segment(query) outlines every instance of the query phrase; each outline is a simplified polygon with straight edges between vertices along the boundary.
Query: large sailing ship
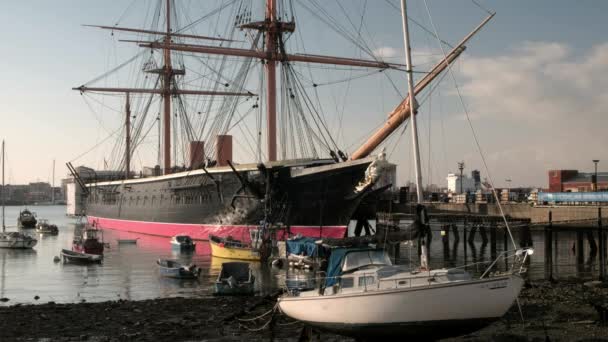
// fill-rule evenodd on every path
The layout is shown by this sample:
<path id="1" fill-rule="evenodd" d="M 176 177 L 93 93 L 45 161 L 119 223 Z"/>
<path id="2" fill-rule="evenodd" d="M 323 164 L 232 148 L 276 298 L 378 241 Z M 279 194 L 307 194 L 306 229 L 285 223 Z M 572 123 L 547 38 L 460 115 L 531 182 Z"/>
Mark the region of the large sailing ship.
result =
<path id="1" fill-rule="evenodd" d="M 366 216 L 361 213 L 374 206 L 377 195 L 392 185 L 383 174 L 389 169 L 383 153 L 374 156 L 374 151 L 410 117 L 410 105 L 406 96 L 389 115 L 387 121 L 368 140 L 349 156 L 339 149 L 311 100 L 297 81 L 293 65 L 328 65 L 381 70 L 392 69 L 405 70 L 403 65 L 385 62 L 379 58 L 363 59 L 292 53 L 286 51 L 286 39 L 296 31 L 295 15 L 289 1 L 269 0 L 264 1 L 264 17 L 256 21 L 252 12 L 252 1 L 234 1 L 233 23 L 228 37 L 222 38 L 186 33 L 191 24 L 180 28 L 171 26 L 177 17 L 174 0 L 162 0 L 157 3 L 155 26 L 148 30 L 117 26 L 95 26 L 110 31 L 138 34 L 138 39 L 129 41 L 150 52 L 161 51 L 160 57 L 151 58 L 142 66 L 149 87 L 129 88 L 93 87 L 90 83 L 74 88 L 82 93 L 125 94 L 125 119 L 119 164 L 125 175 L 120 179 L 105 181 L 91 181 L 82 185 L 87 195 L 86 213 L 89 222 L 99 227 L 163 236 L 187 234 L 196 239 L 207 240 L 209 234 L 222 237 L 230 235 L 243 240 L 249 240 L 250 229 L 266 224 L 283 224 L 289 233 L 317 237 L 343 237 L 352 218 Z M 158 159 L 160 164 L 151 177 L 136 177 L 130 166 L 135 148 L 141 140 L 142 125 L 133 127 L 131 103 L 133 96 L 139 96 L 141 107 L 148 110 L 154 98 L 160 99 Z M 257 162 L 237 164 L 232 157 L 232 136 L 227 134 L 239 118 L 236 105 L 250 99 L 254 102 L 253 110 L 265 111 L 267 149 L 264 155 L 258 145 Z M 213 56 L 217 64 L 210 74 L 215 78 L 214 88 L 190 90 L 182 80 L 187 70 L 179 53 L 195 56 Z M 183 96 L 199 96 L 214 102 L 226 115 L 216 115 L 213 124 L 196 127 L 188 121 L 188 107 L 183 104 Z M 464 51 L 464 45 L 473 32 L 418 81 L 414 92 L 419 93 Z M 175 168 L 177 158 L 174 117 L 186 118 L 181 126 L 190 133 L 184 135 L 189 149 L 188 166 Z M 247 76 L 256 61 L 262 71 L 258 91 L 246 90 L 250 80 Z M 277 151 L 277 135 L 284 141 L 291 141 L 292 151 L 301 151 L 297 158 L 288 158 L 288 146 L 282 146 L 279 157 Z M 222 74 L 224 64 L 237 60 L 241 63 L 229 77 Z M 277 132 L 277 112 L 282 122 L 297 129 L 293 133 Z M 242 32 L 249 47 L 234 36 Z M 327 158 L 318 157 L 318 151 L 325 149 Z M 226 7 L 225 3 L 209 14 L 216 13 Z M 307 110 L 313 114 L 308 120 L 303 114 Z M 210 46 L 192 42 L 211 41 Z M 260 146 L 262 139 L 258 136 L 256 140 Z"/>

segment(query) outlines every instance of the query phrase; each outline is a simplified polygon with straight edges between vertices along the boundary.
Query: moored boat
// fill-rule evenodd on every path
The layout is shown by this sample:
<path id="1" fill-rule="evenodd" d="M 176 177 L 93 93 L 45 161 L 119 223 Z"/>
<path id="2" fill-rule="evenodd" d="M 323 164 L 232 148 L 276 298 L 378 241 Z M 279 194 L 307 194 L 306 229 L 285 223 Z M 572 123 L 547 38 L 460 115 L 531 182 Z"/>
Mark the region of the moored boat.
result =
<path id="1" fill-rule="evenodd" d="M 260 261 L 260 253 L 250 245 L 238 240 L 235 240 L 229 237 L 223 238 L 211 235 L 209 237 L 209 243 L 211 247 L 211 252 L 212 256 L 230 259 L 248 260 L 255 261 Z"/>
<path id="2" fill-rule="evenodd" d="M 36 218 L 36 214 L 30 211 L 27 208 L 21 211 L 20 210 L 19 216 L 17 220 L 18 226 L 20 228 L 27 229 L 31 229 L 36 227 L 37 220 Z"/>
<path id="3" fill-rule="evenodd" d="M 503 316 L 515 301 L 524 282 L 518 270 L 474 279 L 467 273 L 459 269 L 441 269 L 429 271 L 409 271 L 399 266 L 393 266 L 384 251 L 368 248 L 342 248 L 332 251 L 328 265 L 327 276 L 319 289 L 307 291 L 292 291 L 278 299 L 279 310 L 288 316 L 318 328 L 353 336 L 379 337 L 383 336 L 420 337 L 434 339 L 460 335 L 477 330 Z M 517 255 L 524 259 L 532 251 L 522 250 Z"/>
<path id="4" fill-rule="evenodd" d="M 215 295 L 248 295 L 253 294 L 255 278 L 253 275 L 248 263 L 244 262 L 228 262 L 222 263 L 222 267 L 215 284 Z"/>
<path id="5" fill-rule="evenodd" d="M 181 279 L 195 279 L 199 277 L 201 270 L 198 266 L 192 264 L 185 266 L 175 260 L 167 259 L 158 259 L 157 263 L 159 270 L 159 274 L 164 277 L 174 278 Z"/>
<path id="6" fill-rule="evenodd" d="M 47 219 L 40 219 L 36 225 L 36 232 L 42 234 L 50 234 L 54 235 L 58 234 L 58 228 L 56 225 L 49 223 Z"/>
<path id="7" fill-rule="evenodd" d="M 24 249 L 28 249 L 33 248 L 37 244 L 37 240 L 26 234 L 18 232 L 0 232 L 0 248 Z"/>
<path id="8" fill-rule="evenodd" d="M 75 231 L 73 243 L 72 248 L 73 251 L 81 253 L 90 254 L 102 255 L 104 251 L 104 245 L 102 237 L 100 237 L 101 231 L 95 228 L 86 225 L 82 229 Z"/>
<path id="9" fill-rule="evenodd" d="M 26 234 L 19 232 L 6 232 L 5 217 L 5 197 L 4 192 L 6 188 L 5 185 L 5 144 L 3 139 L 1 148 L 2 174 L 2 186 L 0 194 L 2 222 L 1 220 L 2 233 L 0 231 L 0 248 L 23 249 L 28 249 L 33 247 L 37 244 L 37 240 Z"/>
<path id="10" fill-rule="evenodd" d="M 172 237 L 170 241 L 172 248 L 180 250 L 193 250 L 196 248 L 196 244 L 192 239 L 191 237 L 187 235 L 182 234 L 180 235 L 176 235 Z"/>
<path id="11" fill-rule="evenodd" d="M 68 262 L 73 263 L 100 263 L 103 259 L 103 255 L 83 253 L 70 250 L 66 249 L 62 249 L 61 254 L 64 263 Z"/>

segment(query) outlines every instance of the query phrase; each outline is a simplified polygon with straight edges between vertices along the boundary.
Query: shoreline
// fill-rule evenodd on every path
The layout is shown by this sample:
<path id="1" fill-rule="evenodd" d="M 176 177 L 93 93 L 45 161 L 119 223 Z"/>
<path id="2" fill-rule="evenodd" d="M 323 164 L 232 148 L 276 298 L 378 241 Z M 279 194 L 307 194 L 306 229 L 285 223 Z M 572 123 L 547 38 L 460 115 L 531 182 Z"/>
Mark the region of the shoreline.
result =
<path id="1" fill-rule="evenodd" d="M 249 340 L 253 341 L 278 339 L 284 341 L 298 341 L 302 336 L 311 332 L 302 325 L 278 313 L 271 314 L 276 302 L 276 295 L 261 297 L 223 297 L 185 298 L 181 297 L 135 301 L 122 300 L 91 303 L 55 304 L 55 303 L 19 305 L 0 307 L 0 341 L 34 341 L 45 338 L 55 341 L 178 341 L 195 340 L 228 341 Z M 503 318 L 483 329 L 469 335 L 447 339 L 444 341 L 545 341 L 547 337 L 552 341 L 569 341 L 589 339 L 608 340 L 608 325 L 602 325 L 598 311 L 593 305 L 608 308 L 608 284 L 599 282 L 563 281 L 556 283 L 541 281 L 527 284 L 519 297 L 525 321 L 522 323 L 516 303 Z M 347 337 L 314 331 L 311 340 L 334 341 L 354 341 Z"/>

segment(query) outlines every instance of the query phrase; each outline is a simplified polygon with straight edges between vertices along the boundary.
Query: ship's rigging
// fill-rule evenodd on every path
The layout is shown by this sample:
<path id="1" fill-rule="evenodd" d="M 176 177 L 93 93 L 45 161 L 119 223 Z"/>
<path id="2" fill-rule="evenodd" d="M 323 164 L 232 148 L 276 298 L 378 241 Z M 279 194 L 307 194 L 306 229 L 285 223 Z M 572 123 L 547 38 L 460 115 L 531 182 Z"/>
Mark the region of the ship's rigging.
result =
<path id="1" fill-rule="evenodd" d="M 346 26 L 340 24 L 335 15 L 325 10 L 319 1 L 265 0 L 263 17 L 258 19 L 259 3 L 251 0 L 224 1 L 199 19 L 190 20 L 192 14 L 180 7 L 180 0 L 157 0 L 151 14 L 151 24 L 145 29 L 132 28 L 117 24 L 113 26 L 95 26 L 115 33 L 136 34 L 138 39 L 122 40 L 133 42 L 144 48 L 135 56 L 107 73 L 75 89 L 85 93 L 119 94 L 125 98 L 125 124 L 121 141 L 116 144 L 113 152 L 115 168 L 124 169 L 129 176 L 130 160 L 136 158 L 136 148 L 145 147 L 148 134 L 156 127 L 163 136 L 158 153 L 163 159 L 162 168 L 166 174 L 181 161 L 185 164 L 188 141 L 205 141 L 205 159 L 212 160 L 215 150 L 213 138 L 238 128 L 241 140 L 258 162 L 301 157 L 330 157 L 336 160 L 357 159 L 365 157 L 386 140 L 409 117 L 409 104 L 406 99 L 391 113 L 386 124 L 349 157 L 340 147 L 334 133 L 329 129 L 317 89 L 331 82 L 315 82 L 315 77 L 301 68 L 329 68 L 349 71 L 349 76 L 336 81 L 346 82 L 370 76 L 386 70 L 404 71 L 404 65 L 386 62 L 375 56 L 370 44 L 362 36 L 361 31 L 366 29 L 363 19 L 367 0 L 364 4 L 361 18 L 349 18 Z M 306 53 L 296 28 L 298 16 L 294 9 L 296 5 L 313 15 L 360 50 L 360 55 L 368 58 L 332 57 Z M 101 80 L 137 61 L 144 77 L 138 77 L 133 87 L 95 86 Z M 416 84 L 416 94 L 421 91 L 462 53 L 466 42 L 484 23 L 448 53 L 446 58 Z M 192 29 L 200 22 L 215 20 L 207 35 L 201 35 Z M 291 39 L 294 46 L 302 46 L 302 53 L 289 53 L 286 47 Z M 241 124 L 255 115 L 255 127 Z M 201 66 L 198 70 L 185 61 L 197 61 Z M 219 23 L 223 20 L 230 23 L 222 32 Z M 262 69 L 259 77 L 251 76 Z M 159 109 L 157 114 L 154 109 L 157 104 Z M 264 139 L 267 146 L 262 149 Z"/>

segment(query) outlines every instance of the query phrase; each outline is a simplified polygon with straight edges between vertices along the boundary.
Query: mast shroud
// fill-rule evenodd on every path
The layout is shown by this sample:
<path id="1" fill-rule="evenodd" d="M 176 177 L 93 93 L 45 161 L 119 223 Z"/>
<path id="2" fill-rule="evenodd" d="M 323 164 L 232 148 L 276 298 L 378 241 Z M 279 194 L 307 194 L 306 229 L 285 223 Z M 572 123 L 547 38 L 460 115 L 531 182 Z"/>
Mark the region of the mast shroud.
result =
<path id="1" fill-rule="evenodd" d="M 414 156 L 417 203 L 421 204 L 423 202 L 422 181 L 421 176 L 420 153 L 419 149 L 417 125 L 416 120 L 416 114 L 418 106 L 416 101 L 413 82 L 413 74 L 411 58 L 411 50 L 407 15 L 406 0 L 401 0 L 402 21 L 404 37 L 404 43 L 406 62 L 406 68 L 408 84 L 409 102 L 410 115 L 412 134 L 412 140 Z"/>
<path id="2" fill-rule="evenodd" d="M 406 97 L 389 115 L 387 120 L 383 126 L 379 129 L 362 145 L 351 155 L 351 160 L 355 160 L 365 158 L 381 144 L 404 122 L 410 117 L 410 110 L 409 97 Z M 443 71 L 457 59 L 466 48 L 464 44 L 468 42 L 474 35 L 494 17 L 495 13 L 493 13 L 487 17 L 457 45 L 423 78 L 415 85 L 414 93 L 418 94 L 426 87 Z"/>
<path id="3" fill-rule="evenodd" d="M 130 134 L 131 128 L 131 120 L 130 97 L 130 93 L 128 92 L 126 93 L 125 116 L 125 179 L 130 179 L 131 161 L 131 138 Z"/>
<path id="4" fill-rule="evenodd" d="M 2 201 L 2 232 L 5 232 L 5 143 L 3 139 L 2 142 L 2 193 L 0 193 L 0 194 Z"/>

